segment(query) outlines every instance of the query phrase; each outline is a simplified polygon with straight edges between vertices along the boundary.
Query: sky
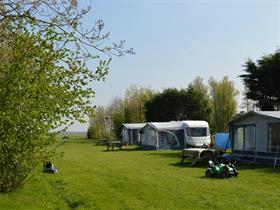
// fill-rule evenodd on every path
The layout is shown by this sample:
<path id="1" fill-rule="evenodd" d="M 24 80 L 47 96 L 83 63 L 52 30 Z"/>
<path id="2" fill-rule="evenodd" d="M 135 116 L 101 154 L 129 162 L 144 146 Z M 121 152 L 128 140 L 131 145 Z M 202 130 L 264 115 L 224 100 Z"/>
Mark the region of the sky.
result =
<path id="1" fill-rule="evenodd" d="M 126 46 L 134 48 L 136 55 L 129 55 L 122 57 L 113 57 L 109 73 L 104 82 L 96 82 L 90 86 L 96 91 L 96 96 L 93 100 L 93 105 L 108 105 L 113 97 L 123 97 L 127 88 L 133 85 L 148 87 L 159 91 L 169 87 L 184 88 L 198 76 L 202 77 L 206 84 L 210 77 L 220 81 L 226 75 L 233 81 L 240 94 L 238 100 L 241 104 L 242 98 L 243 85 L 238 75 L 242 74 L 243 65 L 248 58 L 255 60 L 266 54 L 273 53 L 280 45 L 280 0 L 271 1 L 267 0 L 213 0 L 209 1 L 189 0 L 94 0 L 91 3 L 92 10 L 84 19 L 85 25 L 93 25 L 97 19 L 102 19 L 105 23 L 105 30 L 111 33 L 110 39 L 105 44 L 126 40 Z M 76 122 L 68 131 L 86 131 L 89 124 L 80 124 Z M 89 5 L 90 1 L 80 0 L 80 7 Z M 96 69 L 95 63 L 90 63 L 89 68 Z"/>

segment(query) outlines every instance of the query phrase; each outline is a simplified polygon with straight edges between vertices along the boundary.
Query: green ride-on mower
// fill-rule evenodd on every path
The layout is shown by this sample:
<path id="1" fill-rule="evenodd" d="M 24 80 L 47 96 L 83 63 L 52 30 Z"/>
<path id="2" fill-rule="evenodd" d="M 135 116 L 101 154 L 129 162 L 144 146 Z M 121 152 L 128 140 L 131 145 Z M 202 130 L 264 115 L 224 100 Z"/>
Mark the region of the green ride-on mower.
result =
<path id="1" fill-rule="evenodd" d="M 238 173 L 233 163 L 228 162 L 226 163 L 222 163 L 215 165 L 213 161 L 211 160 L 207 163 L 209 163 L 209 167 L 207 169 L 205 173 L 206 177 L 226 178 L 232 178 L 230 177 L 235 176 L 235 178 L 238 174 Z"/>

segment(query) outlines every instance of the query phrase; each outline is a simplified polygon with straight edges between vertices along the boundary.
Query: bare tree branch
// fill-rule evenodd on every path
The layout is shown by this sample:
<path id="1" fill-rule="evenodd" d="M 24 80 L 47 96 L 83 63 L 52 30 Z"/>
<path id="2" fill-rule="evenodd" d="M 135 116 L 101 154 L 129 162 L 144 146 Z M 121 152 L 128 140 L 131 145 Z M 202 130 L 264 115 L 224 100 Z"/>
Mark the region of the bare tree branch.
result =
<path id="1" fill-rule="evenodd" d="M 109 56 L 122 56 L 125 54 L 134 54 L 133 48 L 125 49 L 124 45 L 124 41 L 120 41 L 118 44 L 114 43 L 112 45 L 106 46 L 105 44 L 110 35 L 110 33 L 103 32 L 104 28 L 104 22 L 101 20 L 97 20 L 91 28 L 85 30 L 81 20 L 88 14 L 91 9 L 91 5 L 85 8 L 79 10 L 78 5 L 78 1 L 74 0 L 70 1 L 60 0 L 61 1 L 47 0 L 2 0 L 0 3 L 0 24 L 5 21 L 9 21 L 14 24 L 16 24 L 21 21 L 25 21 L 26 23 L 37 27 L 37 30 L 42 30 L 47 27 L 52 27 L 60 33 L 67 35 L 67 38 L 71 38 L 79 42 L 83 52 L 88 55 L 92 54 L 90 49 L 94 49 L 98 52 L 103 53 Z M 95 58 L 100 56 L 93 55 L 90 57 Z M 63 46 L 68 42 L 63 40 Z"/>

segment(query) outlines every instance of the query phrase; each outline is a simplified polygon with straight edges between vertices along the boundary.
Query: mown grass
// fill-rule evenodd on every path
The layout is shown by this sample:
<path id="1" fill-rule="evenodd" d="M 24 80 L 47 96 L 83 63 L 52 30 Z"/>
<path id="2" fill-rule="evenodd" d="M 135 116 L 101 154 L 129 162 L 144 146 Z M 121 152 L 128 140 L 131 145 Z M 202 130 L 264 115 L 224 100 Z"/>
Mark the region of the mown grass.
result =
<path id="1" fill-rule="evenodd" d="M 54 162 L 56 167 L 60 170 L 60 174 L 44 174 L 39 167 L 33 172 L 22 189 L 12 193 L 0 194 L 0 209 L 280 209 L 280 169 L 268 166 L 246 165 L 236 165 L 241 173 L 237 178 L 227 179 L 208 179 L 204 177 L 206 165 L 200 164 L 194 167 L 190 167 L 190 163 L 179 164 L 180 151 L 140 151 L 132 148 L 122 151 L 106 152 L 104 146 L 96 146 L 88 140 L 77 140 L 77 135 L 74 140 L 70 140 L 60 146 L 60 150 L 66 152 L 63 158 Z"/>

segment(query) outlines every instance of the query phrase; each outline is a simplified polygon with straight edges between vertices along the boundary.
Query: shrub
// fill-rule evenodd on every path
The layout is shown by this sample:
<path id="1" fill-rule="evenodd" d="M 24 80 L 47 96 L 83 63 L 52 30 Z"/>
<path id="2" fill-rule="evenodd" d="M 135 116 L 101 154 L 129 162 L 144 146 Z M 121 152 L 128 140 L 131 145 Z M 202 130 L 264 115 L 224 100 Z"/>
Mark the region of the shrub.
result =
<path id="1" fill-rule="evenodd" d="M 96 140 L 100 138 L 100 136 L 97 128 L 93 126 L 89 126 L 87 133 L 87 138 L 90 139 L 95 139 Z"/>

